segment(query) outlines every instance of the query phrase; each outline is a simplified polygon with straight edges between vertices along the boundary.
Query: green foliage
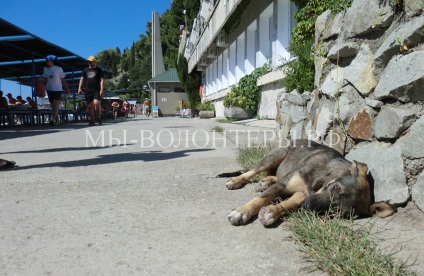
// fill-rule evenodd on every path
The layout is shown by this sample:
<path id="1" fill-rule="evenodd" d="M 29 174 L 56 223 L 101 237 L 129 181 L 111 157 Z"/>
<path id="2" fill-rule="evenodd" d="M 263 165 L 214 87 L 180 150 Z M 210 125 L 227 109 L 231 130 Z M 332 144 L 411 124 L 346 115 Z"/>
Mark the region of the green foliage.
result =
<path id="1" fill-rule="evenodd" d="M 311 0 L 307 1 L 299 0 L 292 0 L 295 4 L 302 7 L 302 8 L 297 11 L 294 16 L 298 23 L 297 24 L 292 31 L 292 35 L 291 40 L 294 43 L 303 43 L 309 40 L 314 36 L 315 26 L 315 22 L 318 16 L 327 10 L 331 10 L 333 14 L 337 13 L 348 8 L 351 4 L 353 0 Z"/>
<path id="2" fill-rule="evenodd" d="M 334 14 L 347 9 L 351 5 L 353 0 L 290 0 L 299 7 L 299 9 L 294 16 L 298 23 L 293 29 L 291 37 L 289 51 L 297 58 L 286 65 L 285 69 L 286 77 L 282 82 L 286 87 L 288 91 L 296 89 L 300 92 L 307 91 L 312 91 L 314 88 L 314 75 L 315 73 L 313 53 L 312 48 L 314 39 L 315 27 L 315 22 L 318 16 L 327 10 L 331 10 L 333 14 Z"/>
<path id="3" fill-rule="evenodd" d="M 109 90 L 122 89 L 140 89 L 152 76 L 151 68 L 152 36 L 152 22 L 146 22 L 146 33 L 139 35 L 140 39 L 133 42 L 129 48 L 125 48 L 122 52 L 117 46 L 116 49 L 108 49 L 98 53 L 97 56 L 99 65 L 113 71 L 114 75 L 119 82 L 109 81 L 105 83 L 105 88 Z M 194 19 L 195 19 L 200 8 L 200 1 L 196 0 L 173 0 L 170 5 L 170 8 L 160 15 L 162 45 L 165 67 L 175 66 L 178 56 L 180 25 L 184 25 L 186 20 L 188 28 L 191 28 Z M 187 12 L 186 18 L 183 13 L 184 8 Z M 197 101 L 194 95 L 192 100 Z"/>
<path id="4" fill-rule="evenodd" d="M 96 55 L 97 59 L 98 59 L 98 63 L 107 68 L 112 70 L 115 77 L 118 73 L 117 65 L 120 63 L 121 59 L 119 48 L 115 48 L 117 49 L 110 49 L 104 50 Z"/>
<path id="5" fill-rule="evenodd" d="M 116 87 L 118 90 L 121 89 L 127 89 L 129 86 L 129 78 L 128 74 L 124 73 L 119 80 L 119 81 Z"/>
<path id="6" fill-rule="evenodd" d="M 188 65 L 187 61 L 182 54 L 179 57 L 177 67 L 177 71 L 180 82 L 186 93 L 190 104 L 190 108 L 196 107 L 198 103 L 200 103 L 199 89 L 201 84 L 201 78 L 200 74 L 197 70 L 193 70 L 189 75 L 188 72 Z"/>
<path id="7" fill-rule="evenodd" d="M 200 1 L 192 0 L 173 0 L 171 3 L 170 9 L 166 10 L 160 17 L 162 47 L 164 55 L 164 62 L 166 67 L 175 66 L 178 58 L 179 39 L 180 31 L 180 25 L 185 25 L 186 18 L 188 27 L 191 28 L 194 20 L 196 18 L 197 14 L 200 9 Z M 185 9 L 187 13 L 187 17 L 184 16 L 183 12 Z"/>
<path id="8" fill-rule="evenodd" d="M 261 88 L 257 86 L 257 82 L 258 78 L 262 76 L 267 72 L 269 68 L 268 64 L 265 65 L 254 70 L 252 73 L 241 78 L 238 85 L 232 87 L 229 93 L 225 97 L 223 103 L 224 107 L 243 107 L 247 109 L 247 110 L 256 111 L 260 100 L 261 92 Z"/>
<path id="9" fill-rule="evenodd" d="M 305 42 L 305 44 L 298 43 L 298 44 L 291 42 L 289 49 L 297 58 L 288 63 L 283 69 L 286 76 L 282 81 L 282 83 L 286 88 L 287 92 L 296 89 L 300 92 L 308 91 L 312 91 L 314 88 L 314 81 L 315 69 L 313 53 L 312 49 L 313 43 L 312 39 Z"/>
<path id="10" fill-rule="evenodd" d="M 196 105 L 196 109 L 200 111 L 214 111 L 215 109 L 215 107 L 212 101 L 208 100 L 206 100 Z"/>

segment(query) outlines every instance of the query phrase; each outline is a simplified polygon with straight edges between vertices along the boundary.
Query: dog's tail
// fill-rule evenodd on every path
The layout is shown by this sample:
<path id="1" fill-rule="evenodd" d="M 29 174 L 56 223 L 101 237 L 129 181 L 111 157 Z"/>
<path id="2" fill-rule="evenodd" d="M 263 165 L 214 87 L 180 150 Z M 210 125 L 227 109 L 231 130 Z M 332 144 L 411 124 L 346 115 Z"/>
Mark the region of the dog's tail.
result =
<path id="1" fill-rule="evenodd" d="M 239 171 L 224 173 L 220 174 L 215 177 L 219 178 L 225 178 L 238 176 L 244 173 L 246 171 L 240 170 Z"/>

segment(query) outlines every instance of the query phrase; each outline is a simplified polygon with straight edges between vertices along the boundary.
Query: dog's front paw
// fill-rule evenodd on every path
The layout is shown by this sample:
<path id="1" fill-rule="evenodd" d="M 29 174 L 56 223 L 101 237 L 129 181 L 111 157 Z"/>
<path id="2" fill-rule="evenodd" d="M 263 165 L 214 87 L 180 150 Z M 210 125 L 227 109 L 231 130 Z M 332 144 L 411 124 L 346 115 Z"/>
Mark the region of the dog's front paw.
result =
<path id="1" fill-rule="evenodd" d="M 237 208 L 229 213 L 227 216 L 228 219 L 231 224 L 236 226 L 241 225 L 243 225 L 247 223 L 251 217 L 251 215 L 249 211 L 242 208 Z"/>
<path id="2" fill-rule="evenodd" d="M 242 187 L 246 184 L 246 181 L 234 178 L 231 178 L 231 179 L 227 181 L 225 185 L 226 185 L 227 189 L 231 190 L 238 189 Z"/>
<path id="3" fill-rule="evenodd" d="M 271 206 L 266 206 L 261 208 L 259 214 L 258 213 L 258 218 L 262 225 L 266 227 L 271 225 L 280 217 L 276 217 L 275 212 L 274 213 Z"/>

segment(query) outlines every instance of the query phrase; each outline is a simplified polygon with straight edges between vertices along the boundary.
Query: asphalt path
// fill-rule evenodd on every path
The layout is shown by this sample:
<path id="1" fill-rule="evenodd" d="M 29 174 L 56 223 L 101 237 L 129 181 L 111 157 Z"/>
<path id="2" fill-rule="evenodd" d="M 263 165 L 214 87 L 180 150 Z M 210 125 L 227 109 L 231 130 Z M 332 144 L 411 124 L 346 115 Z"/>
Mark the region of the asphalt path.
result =
<path id="1" fill-rule="evenodd" d="M 214 119 L 206 120 L 186 118 L 140 118 L 108 121 L 101 126 L 88 127 L 86 123 L 51 127 L 4 129 L 0 131 L 0 158 L 16 161 L 18 168 L 0 172 L 0 275 L 244 275 L 306 275 L 310 264 L 304 260 L 295 243 L 288 240 L 290 233 L 282 226 L 266 229 L 257 221 L 238 227 L 232 226 L 226 219 L 226 213 L 256 196 L 251 185 L 235 192 L 225 189 L 225 179 L 215 177 L 218 173 L 239 170 L 240 166 L 236 162 L 237 146 L 258 143 L 273 136 L 270 129 L 230 124 L 218 124 Z M 226 133 L 212 132 L 219 125 Z"/>
<path id="2" fill-rule="evenodd" d="M 44 126 L 0 130 L 0 158 L 16 161 L 18 167 L 0 173 L 0 275 L 324 275 L 318 271 L 310 271 L 311 264 L 306 261 L 297 244 L 291 241 L 284 220 L 272 228 L 264 228 L 256 219 L 244 226 L 231 226 L 226 217 L 228 212 L 248 201 L 256 195 L 251 184 L 242 189 L 233 191 L 226 190 L 225 179 L 215 177 L 220 173 L 242 169 L 236 161 L 237 147 L 254 146 L 274 137 L 275 122 L 268 120 L 252 122 L 246 125 L 218 123 L 215 119 L 176 118 L 172 117 L 156 118 L 137 117 L 128 119 L 107 121 L 101 126 L 88 127 L 86 123 L 66 125 L 55 127 Z M 423 237 L 424 221 L 423 213 L 409 203 L 392 217 L 370 222 L 382 249 L 409 264 L 420 275 L 424 275 Z"/>

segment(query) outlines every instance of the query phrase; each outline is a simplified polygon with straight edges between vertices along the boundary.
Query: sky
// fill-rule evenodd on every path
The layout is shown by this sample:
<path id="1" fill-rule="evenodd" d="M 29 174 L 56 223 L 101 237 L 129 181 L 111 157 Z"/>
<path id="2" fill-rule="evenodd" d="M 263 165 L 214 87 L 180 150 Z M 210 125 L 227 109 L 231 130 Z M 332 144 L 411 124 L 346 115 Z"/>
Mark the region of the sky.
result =
<path id="1" fill-rule="evenodd" d="M 139 40 L 139 34 L 146 34 L 147 22 L 152 22 L 152 11 L 157 11 L 160 15 L 170 8 L 172 0 L 115 0 L 89 1 L 75 0 L 71 1 L 59 0 L 1 0 L 0 9 L 0 17 L 21 28 L 47 41 L 83 57 L 88 57 L 104 50 L 119 47 L 121 51 L 132 46 L 133 41 Z M 6 94 L 10 92 L 15 96 L 21 94 L 23 98 L 31 95 L 31 89 L 25 86 L 21 86 L 9 81 L 1 80 L 0 89 Z"/>

